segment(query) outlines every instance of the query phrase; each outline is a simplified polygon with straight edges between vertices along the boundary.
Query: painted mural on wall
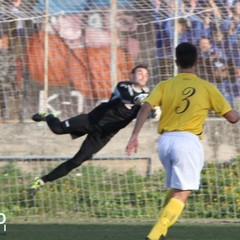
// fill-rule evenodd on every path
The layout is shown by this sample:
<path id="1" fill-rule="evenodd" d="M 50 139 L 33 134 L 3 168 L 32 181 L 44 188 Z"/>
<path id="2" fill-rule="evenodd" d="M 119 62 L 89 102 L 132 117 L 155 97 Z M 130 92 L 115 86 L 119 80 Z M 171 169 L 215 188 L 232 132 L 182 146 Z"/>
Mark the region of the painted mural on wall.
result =
<path id="1" fill-rule="evenodd" d="M 86 98 L 93 99 L 104 99 L 110 97 L 112 86 L 110 70 L 111 62 L 111 52 L 110 1 L 80 1 L 68 0 L 68 4 L 63 4 L 62 0 L 50 1 L 49 11 L 51 15 L 48 29 L 49 39 L 49 72 L 48 76 L 50 86 L 72 86 L 83 94 Z M 133 3 L 130 1 L 118 1 L 118 6 L 122 9 L 118 11 L 117 20 L 118 35 L 117 42 L 117 66 L 118 70 L 117 75 L 118 81 L 127 80 L 132 67 L 139 54 L 140 50 L 139 42 L 135 37 L 129 37 L 130 35 L 134 36 L 137 30 L 137 21 L 134 15 L 124 11 L 124 8 L 131 8 Z M 27 51 L 29 71 L 31 78 L 41 84 L 44 80 L 44 46 L 45 26 L 42 24 L 39 32 L 34 33 L 28 42 Z M 35 12 L 41 12 L 45 7 L 45 1 L 39 1 L 35 8 Z"/>

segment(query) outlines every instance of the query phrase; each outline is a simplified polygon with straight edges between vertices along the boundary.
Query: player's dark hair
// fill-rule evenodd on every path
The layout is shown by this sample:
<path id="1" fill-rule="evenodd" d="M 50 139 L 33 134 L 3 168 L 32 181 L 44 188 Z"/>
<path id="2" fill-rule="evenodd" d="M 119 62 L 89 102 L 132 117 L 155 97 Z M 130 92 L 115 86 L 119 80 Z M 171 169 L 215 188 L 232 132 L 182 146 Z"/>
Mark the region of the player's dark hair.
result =
<path id="1" fill-rule="evenodd" d="M 184 43 L 180 43 L 176 48 L 176 58 L 178 63 L 180 67 L 184 69 L 193 67 L 197 60 L 197 48 L 192 44 L 188 42 L 182 42 Z"/>
<path id="2" fill-rule="evenodd" d="M 142 68 L 147 69 L 145 70 L 149 71 L 148 68 L 148 66 L 144 64 L 140 64 L 138 65 L 137 65 L 132 69 L 131 74 L 135 74 L 137 69 Z"/>

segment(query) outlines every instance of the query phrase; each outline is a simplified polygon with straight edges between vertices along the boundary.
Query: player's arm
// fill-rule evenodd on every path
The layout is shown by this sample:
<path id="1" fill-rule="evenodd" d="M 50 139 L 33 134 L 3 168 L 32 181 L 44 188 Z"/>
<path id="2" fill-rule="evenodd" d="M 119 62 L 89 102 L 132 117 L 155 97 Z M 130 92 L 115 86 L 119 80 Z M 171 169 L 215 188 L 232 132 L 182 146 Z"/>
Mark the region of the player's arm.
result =
<path id="1" fill-rule="evenodd" d="M 239 112 L 235 111 L 236 110 L 232 110 L 228 112 L 223 115 L 224 118 L 229 122 L 233 124 L 238 122 L 240 120 L 240 116 Z"/>
<path id="2" fill-rule="evenodd" d="M 126 151 L 128 155 L 131 155 L 131 151 L 134 150 L 135 154 L 137 152 L 138 144 L 138 136 L 141 129 L 149 115 L 150 111 L 151 111 L 152 107 L 148 102 L 145 102 L 140 109 L 138 113 L 133 131 L 128 143 L 126 147 Z"/>
<path id="3" fill-rule="evenodd" d="M 222 116 L 229 122 L 233 124 L 238 122 L 240 119 L 240 113 L 232 109 L 230 105 L 219 90 L 218 90 L 216 86 L 212 85 L 209 86 L 212 86 L 210 90 L 211 90 L 211 94 L 210 96 L 213 108 L 218 115 Z"/>

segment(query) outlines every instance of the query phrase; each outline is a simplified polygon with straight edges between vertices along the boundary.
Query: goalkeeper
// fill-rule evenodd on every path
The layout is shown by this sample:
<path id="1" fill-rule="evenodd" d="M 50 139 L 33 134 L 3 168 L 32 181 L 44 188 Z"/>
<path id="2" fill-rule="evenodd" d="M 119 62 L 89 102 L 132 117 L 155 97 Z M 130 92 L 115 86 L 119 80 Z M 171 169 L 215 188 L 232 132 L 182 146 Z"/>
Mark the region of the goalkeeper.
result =
<path id="1" fill-rule="evenodd" d="M 86 138 L 82 144 L 79 150 L 74 157 L 61 164 L 48 174 L 44 176 L 35 178 L 29 192 L 30 196 L 34 196 L 37 190 L 47 182 L 53 181 L 66 175 L 71 171 L 81 165 L 84 161 L 89 160 L 92 156 L 103 148 L 118 131 L 128 125 L 136 116 L 140 108 L 141 100 L 148 95 L 148 89 L 146 86 L 149 76 L 148 68 L 144 65 L 137 65 L 131 72 L 131 77 L 130 81 L 123 81 L 118 83 L 113 91 L 112 95 L 108 102 L 102 103 L 87 114 L 82 114 L 61 122 L 54 114 L 41 113 L 37 113 L 32 116 L 32 119 L 37 122 L 42 121 L 46 121 L 52 132 L 56 134 L 70 134 L 73 139 L 87 134 Z"/>
<path id="2" fill-rule="evenodd" d="M 176 63 L 179 69 L 179 74 L 171 79 L 158 83 L 148 97 L 143 100 L 144 103 L 139 111 L 133 131 L 126 148 L 127 153 L 130 155 L 132 150 L 137 151 L 138 145 L 138 135 L 150 111 L 153 107 L 160 106 L 162 111 L 158 127 L 158 131 L 160 135 L 158 143 L 159 157 L 163 165 L 166 175 L 166 188 L 169 189 L 163 209 L 158 220 L 149 233 L 146 240 L 163 240 L 167 233 L 169 227 L 174 224 L 181 214 L 184 208 L 186 201 L 193 190 L 198 190 L 200 183 L 200 174 L 204 164 L 204 154 L 202 145 L 200 140 L 203 132 L 203 126 L 208 114 L 208 110 L 213 109 L 218 115 L 223 116 L 229 123 L 237 123 L 240 118 L 239 113 L 231 109 L 228 102 L 214 85 L 198 77 L 195 72 L 195 68 L 197 61 L 197 50 L 195 46 L 190 43 L 185 42 L 180 44 L 176 47 Z"/>

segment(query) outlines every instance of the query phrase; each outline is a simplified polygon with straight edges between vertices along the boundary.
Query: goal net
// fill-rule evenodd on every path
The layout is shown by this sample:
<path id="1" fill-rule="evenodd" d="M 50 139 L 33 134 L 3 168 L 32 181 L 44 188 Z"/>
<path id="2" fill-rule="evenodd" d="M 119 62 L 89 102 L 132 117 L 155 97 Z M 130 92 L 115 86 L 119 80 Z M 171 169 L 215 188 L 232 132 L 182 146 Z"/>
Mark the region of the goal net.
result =
<path id="1" fill-rule="evenodd" d="M 107 100 L 117 82 L 129 79 L 131 70 L 137 64 L 143 63 L 148 65 L 150 71 L 149 88 L 151 89 L 159 82 L 174 76 L 177 72 L 173 48 L 180 42 L 188 41 L 196 44 L 199 54 L 197 73 L 203 78 L 215 84 L 235 109 L 240 110 L 240 75 L 239 28 L 240 4 L 231 0 L 226 5 L 219 1 L 183 1 L 108 0 L 27 0 L 0 1 L 0 69 L 0 115 L 1 149 L 0 174 L 1 182 L 0 211 L 13 220 L 44 219 L 47 214 L 52 221 L 63 220 L 73 216 L 84 221 L 98 219 L 113 220 L 155 221 L 162 206 L 165 192 L 164 185 L 164 173 L 157 157 L 157 119 L 149 119 L 141 136 L 141 146 L 140 156 L 129 159 L 123 153 L 132 125 L 123 130 L 96 157 L 97 159 L 89 161 L 66 177 L 50 184 L 40 190 L 35 199 L 31 200 L 27 198 L 27 190 L 34 177 L 46 173 L 62 161 L 76 152 L 82 140 L 71 141 L 65 136 L 55 136 L 49 131 L 44 123 L 32 123 L 31 116 L 36 112 L 49 110 L 55 112 L 63 119 L 88 112 L 101 102 Z M 200 190 L 192 194 L 181 219 L 206 219 L 237 220 L 240 215 L 240 191 L 239 124 L 231 125 L 211 112 L 206 123 L 203 141 L 206 163 L 204 168 Z"/>

